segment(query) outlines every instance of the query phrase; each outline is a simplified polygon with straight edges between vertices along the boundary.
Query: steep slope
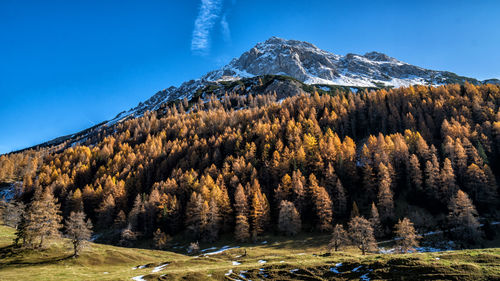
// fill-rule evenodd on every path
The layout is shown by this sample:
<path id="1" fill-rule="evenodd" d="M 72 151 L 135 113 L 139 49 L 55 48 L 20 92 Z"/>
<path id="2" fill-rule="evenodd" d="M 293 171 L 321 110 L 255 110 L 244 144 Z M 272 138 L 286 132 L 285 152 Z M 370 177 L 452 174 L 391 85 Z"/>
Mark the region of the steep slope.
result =
<path id="1" fill-rule="evenodd" d="M 116 124 L 129 119 L 143 116 L 148 111 L 157 111 L 160 117 L 163 113 L 162 109 L 176 101 L 186 99 L 191 103 L 197 102 L 200 99 L 204 100 L 208 99 L 213 95 L 219 97 L 229 93 L 234 93 L 245 96 L 250 95 L 256 95 L 268 93 L 275 93 L 277 99 L 293 96 L 304 93 L 311 93 L 315 87 L 303 83 L 288 76 L 265 75 L 249 78 L 245 78 L 233 81 L 220 81 L 216 82 L 206 81 L 202 82 L 198 81 L 190 81 L 185 83 L 179 88 L 171 87 L 156 94 L 144 103 L 140 103 L 138 106 L 127 111 L 123 111 L 110 121 L 106 121 L 87 129 L 77 133 L 60 137 L 31 148 L 47 148 L 51 151 L 57 151 L 78 144 L 87 144 L 94 137 L 100 134 L 107 135 L 107 130 Z M 332 91 L 336 89 L 348 91 L 353 87 L 340 87 L 329 85 L 317 89 L 320 91 Z"/>
<path id="2" fill-rule="evenodd" d="M 342 56 L 323 50 L 308 42 L 272 37 L 264 42 L 258 44 L 222 68 L 210 72 L 198 79 L 185 82 L 177 88 L 173 86 L 158 92 L 149 99 L 126 111 L 119 113 L 115 118 L 78 133 L 58 138 L 40 145 L 42 147 L 56 147 L 64 143 L 84 143 L 89 136 L 98 134 L 108 127 L 125 120 L 142 116 L 148 111 L 155 111 L 161 108 L 166 103 L 184 99 L 190 101 L 208 94 L 222 95 L 226 92 L 236 91 L 242 94 L 259 94 L 269 92 L 276 92 L 279 99 L 297 94 L 305 89 L 304 84 L 323 88 L 327 85 L 372 88 L 408 86 L 417 84 L 424 85 L 434 85 L 469 82 L 475 84 L 487 83 L 498 84 L 498 79 L 491 79 L 481 82 L 475 79 L 459 76 L 451 72 L 430 70 L 406 63 L 378 52 L 370 52 L 363 55 L 349 54 Z M 285 83 L 277 81 L 269 88 L 256 87 L 258 79 L 252 79 L 271 74 L 273 78 L 286 76 L 293 78 Z"/>
<path id="3" fill-rule="evenodd" d="M 198 79 L 185 82 L 179 87 L 171 87 L 157 93 L 148 100 L 129 110 L 120 113 L 109 122 L 113 123 L 128 117 L 134 117 L 141 116 L 145 111 L 158 109 L 160 105 L 166 102 L 185 98 L 189 100 L 201 89 L 212 83 L 237 80 L 265 75 L 279 75 L 288 76 L 310 85 L 333 85 L 363 87 L 396 87 L 414 85 L 436 85 L 468 82 L 476 84 L 482 83 L 476 79 L 459 76 L 451 72 L 430 70 L 406 63 L 378 52 L 371 52 L 363 55 L 349 54 L 342 56 L 320 49 L 311 43 L 294 40 L 288 40 L 272 37 L 264 42 L 258 44 L 222 68 L 210 72 Z"/>

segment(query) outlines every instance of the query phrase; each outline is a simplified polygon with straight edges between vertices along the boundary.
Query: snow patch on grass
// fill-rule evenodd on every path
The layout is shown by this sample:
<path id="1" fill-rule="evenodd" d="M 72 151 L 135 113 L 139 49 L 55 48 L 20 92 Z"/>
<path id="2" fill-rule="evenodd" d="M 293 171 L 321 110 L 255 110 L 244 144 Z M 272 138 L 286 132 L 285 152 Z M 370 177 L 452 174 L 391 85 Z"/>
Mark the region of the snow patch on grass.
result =
<path id="1" fill-rule="evenodd" d="M 337 268 L 333 267 L 331 267 L 330 270 L 332 272 L 338 274 L 340 273 Z"/>
<path id="2" fill-rule="evenodd" d="M 164 263 L 166 264 L 163 264 L 154 268 L 152 271 L 152 273 L 156 273 L 164 269 L 168 264 L 169 263 Z"/>
<path id="3" fill-rule="evenodd" d="M 231 247 L 227 246 L 223 246 L 220 250 L 212 252 L 207 253 L 203 254 L 206 256 L 210 255 L 214 255 L 219 254 L 225 251 L 232 249 L 239 248 L 239 246 Z"/>
<path id="4" fill-rule="evenodd" d="M 367 273 L 363 274 L 361 277 L 360 275 L 360 280 L 365 281 L 369 281 L 371 280 L 368 276 L 369 273 Z"/>
<path id="5" fill-rule="evenodd" d="M 383 247 L 382 247 L 380 248 L 379 249 L 379 253 L 384 254 L 391 254 L 395 253 L 396 249 L 394 248 L 389 248 L 387 249 Z"/>
<path id="6" fill-rule="evenodd" d="M 418 247 L 414 249 L 417 251 L 415 252 L 422 252 L 420 253 L 429 252 L 436 252 L 449 251 L 453 249 L 445 248 L 427 247 Z"/>
<path id="7" fill-rule="evenodd" d="M 356 272 L 364 266 L 359 266 L 353 269 L 352 268 L 352 272 Z"/>
<path id="8" fill-rule="evenodd" d="M 330 270 L 332 272 L 337 274 L 341 273 L 338 269 L 338 267 L 342 266 L 342 263 L 339 263 L 335 264 L 335 267 L 331 267 Z"/>
<path id="9" fill-rule="evenodd" d="M 270 276 L 265 272 L 265 268 L 260 268 L 259 270 L 259 274 L 265 278 L 267 278 Z"/>
<path id="10" fill-rule="evenodd" d="M 239 277 L 244 278 L 242 279 L 247 279 L 246 275 L 243 273 L 247 273 L 247 271 L 240 271 Z"/>
<path id="11" fill-rule="evenodd" d="M 211 248 L 207 248 L 200 251 L 200 252 L 204 252 L 217 249 L 217 247 L 209 247 Z"/>
<path id="12" fill-rule="evenodd" d="M 411 250 L 408 252 L 418 252 L 422 253 L 431 252 L 438 252 L 449 251 L 453 250 L 453 247 L 447 245 L 443 247 L 434 247 L 428 246 L 416 247 L 415 250 Z M 381 247 L 380 249 L 379 247 L 379 253 L 384 254 L 393 254 L 399 251 L 398 249 L 394 248 L 385 248 Z"/>

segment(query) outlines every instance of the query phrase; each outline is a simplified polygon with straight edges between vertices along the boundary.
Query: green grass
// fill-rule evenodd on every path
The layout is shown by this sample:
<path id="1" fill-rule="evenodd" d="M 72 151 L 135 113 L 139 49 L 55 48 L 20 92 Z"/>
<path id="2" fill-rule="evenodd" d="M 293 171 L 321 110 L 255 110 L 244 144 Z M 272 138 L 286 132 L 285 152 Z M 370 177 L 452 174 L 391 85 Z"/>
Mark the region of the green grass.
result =
<path id="1" fill-rule="evenodd" d="M 201 244 L 202 249 L 213 246 L 220 247 L 225 245 L 240 246 L 217 255 L 203 257 L 196 257 L 169 251 L 160 251 L 119 247 L 90 243 L 90 247 L 85 249 L 79 258 L 71 258 L 71 245 L 64 239 L 57 239 L 44 251 L 32 251 L 15 249 L 10 245 L 15 233 L 12 228 L 0 226 L 0 280 L 130 280 L 135 276 L 144 275 L 146 280 L 229 280 L 242 279 L 239 275 L 242 270 L 246 279 L 259 280 L 266 275 L 269 280 L 358 280 L 365 273 L 372 280 L 390 279 L 395 280 L 491 280 L 500 278 L 500 249 L 468 250 L 437 253 L 426 253 L 398 255 L 386 255 L 374 254 L 363 256 L 354 248 L 348 248 L 341 252 L 328 254 L 326 247 L 328 236 L 302 234 L 294 239 L 277 236 L 267 236 L 262 238 L 269 243 L 241 244 L 219 242 L 214 244 Z M 152 268 L 164 263 L 170 264 L 157 273 L 152 273 Z M 337 263 L 343 263 L 337 268 L 341 273 L 334 273 L 329 270 Z M 131 269 L 140 265 L 147 265 L 144 269 Z M 232 261 L 239 261 L 241 265 L 233 265 Z M 233 274 L 226 276 L 228 270 L 233 270 Z M 352 271 L 358 266 L 362 266 L 358 271 Z M 261 264 L 258 260 L 265 260 L 266 264 Z"/>
<path id="2" fill-rule="evenodd" d="M 140 275 L 145 270 L 131 270 L 134 266 L 173 260 L 181 255 L 170 252 L 116 247 L 105 245 L 90 243 L 89 247 L 84 249 L 79 258 L 73 258 L 70 243 L 65 239 L 59 239 L 51 242 L 50 246 L 41 251 L 21 250 L 12 247 L 12 240 L 14 236 L 14 229 L 0 225 L 0 280 L 129 280 L 134 276 Z"/>

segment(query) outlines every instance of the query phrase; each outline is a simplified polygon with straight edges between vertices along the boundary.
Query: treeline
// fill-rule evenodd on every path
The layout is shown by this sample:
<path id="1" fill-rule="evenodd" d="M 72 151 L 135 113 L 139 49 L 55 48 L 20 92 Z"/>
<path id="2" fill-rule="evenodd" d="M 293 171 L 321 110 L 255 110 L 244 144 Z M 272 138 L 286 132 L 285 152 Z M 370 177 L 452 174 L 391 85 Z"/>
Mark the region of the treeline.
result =
<path id="1" fill-rule="evenodd" d="M 473 229 L 478 227 L 475 207 L 482 216 L 492 218 L 498 206 L 498 184 L 500 149 L 500 90 L 499 86 L 466 84 L 435 87 L 419 86 L 370 92 L 300 95 L 277 102 L 275 95 L 245 96 L 229 94 L 219 98 L 214 97 L 191 104 L 186 101 L 173 104 L 159 112 L 148 113 L 143 117 L 117 124 L 95 139 L 96 145 L 86 146 L 78 145 L 44 157 L 36 172 L 24 173 L 24 191 L 21 200 L 28 204 L 34 195 L 47 191 L 60 201 L 62 216 L 84 211 L 98 229 L 105 231 L 114 241 L 129 244 L 142 236 L 164 241 L 168 236 L 186 232 L 194 239 L 214 241 L 223 233 L 233 233 L 237 240 L 255 239 L 267 231 L 279 231 L 290 236 L 300 231 L 317 231 L 330 232 L 336 224 L 347 222 L 350 218 L 363 216 L 370 220 L 376 236 L 383 237 L 390 233 L 398 219 L 408 216 L 418 230 L 423 230 L 445 224 L 457 228 L 457 218 L 473 220 Z M 11 155 L 1 160 L 16 163 L 17 156 Z M 0 171 L 11 166 L 3 164 Z"/>
<path id="2" fill-rule="evenodd" d="M 26 180 L 28 185 L 33 184 L 29 181 L 33 178 L 36 177 L 36 173 L 39 169 L 43 162 L 44 153 L 40 151 L 29 150 L 22 153 L 17 153 L 9 155 L 0 155 L 0 183 L 10 182 L 15 181 L 21 181 Z"/>

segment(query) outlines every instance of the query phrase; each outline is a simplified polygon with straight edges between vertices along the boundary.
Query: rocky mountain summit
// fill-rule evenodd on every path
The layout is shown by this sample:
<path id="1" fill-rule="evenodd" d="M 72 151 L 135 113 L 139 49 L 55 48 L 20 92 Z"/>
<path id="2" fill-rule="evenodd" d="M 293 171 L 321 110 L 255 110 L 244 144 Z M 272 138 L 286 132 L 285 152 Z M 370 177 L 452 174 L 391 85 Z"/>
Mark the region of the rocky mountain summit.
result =
<path id="1" fill-rule="evenodd" d="M 296 40 L 289 40 L 273 37 L 266 41 L 258 44 L 250 50 L 244 53 L 238 58 L 232 60 L 229 64 L 218 70 L 209 73 L 201 80 L 216 81 L 270 74 L 276 74 L 290 76 L 308 84 L 324 84 L 365 87 L 397 87 L 417 84 L 428 85 L 437 85 L 457 82 L 457 78 L 462 81 L 471 79 L 460 77 L 450 72 L 430 70 L 408 64 L 378 52 L 370 52 L 363 55 L 349 54 L 342 56 L 322 50 L 310 43 Z"/>
<path id="2" fill-rule="evenodd" d="M 265 75 L 277 75 L 288 76 L 310 85 L 334 85 L 358 87 L 397 87 L 413 85 L 434 85 L 469 82 L 477 84 L 482 82 L 475 79 L 459 76 L 451 72 L 430 70 L 406 63 L 379 52 L 370 52 L 363 55 L 353 54 L 339 55 L 323 50 L 308 42 L 272 37 L 264 42 L 259 43 L 238 58 L 234 58 L 230 63 L 219 69 L 210 72 L 198 79 L 185 82 L 179 87 L 171 87 L 157 93 L 145 102 L 141 103 L 135 108 L 120 113 L 108 123 L 114 123 L 129 117 L 141 116 L 144 112 L 158 109 L 160 105 L 166 102 L 185 98 L 189 100 L 208 85 Z"/>
<path id="3" fill-rule="evenodd" d="M 115 124 L 131 118 L 141 117 L 145 112 L 158 110 L 167 103 L 186 99 L 188 102 L 209 95 L 223 95 L 227 92 L 233 92 L 244 95 L 252 95 L 272 92 L 279 99 L 310 91 L 315 88 L 329 91 L 336 87 L 343 87 L 354 92 L 361 88 L 399 87 L 413 85 L 436 85 L 467 82 L 476 84 L 487 83 L 499 83 L 499 79 L 491 79 L 483 81 L 461 76 L 445 71 L 430 70 L 409 64 L 379 52 L 370 52 L 363 55 L 353 54 L 339 55 L 323 50 L 308 42 L 271 37 L 264 42 L 259 43 L 239 57 L 232 60 L 222 68 L 210 72 L 198 79 L 185 82 L 178 87 L 170 87 L 158 92 L 146 101 L 140 103 L 134 108 L 120 113 L 114 118 L 78 133 L 58 138 L 40 145 L 55 147 L 59 145 L 84 142 L 88 136 L 96 134 Z M 261 80 L 267 80 L 263 86 Z"/>

